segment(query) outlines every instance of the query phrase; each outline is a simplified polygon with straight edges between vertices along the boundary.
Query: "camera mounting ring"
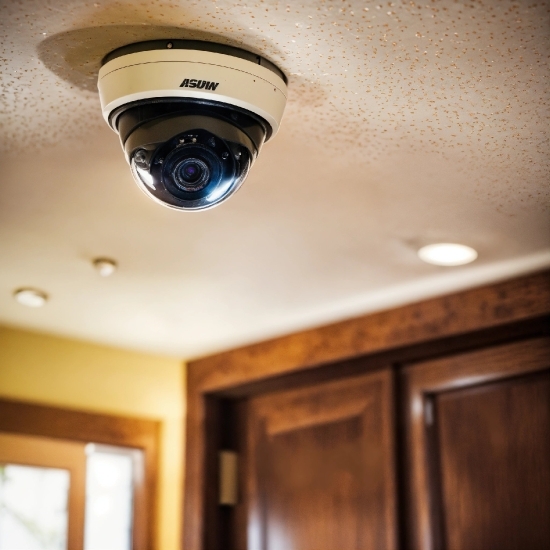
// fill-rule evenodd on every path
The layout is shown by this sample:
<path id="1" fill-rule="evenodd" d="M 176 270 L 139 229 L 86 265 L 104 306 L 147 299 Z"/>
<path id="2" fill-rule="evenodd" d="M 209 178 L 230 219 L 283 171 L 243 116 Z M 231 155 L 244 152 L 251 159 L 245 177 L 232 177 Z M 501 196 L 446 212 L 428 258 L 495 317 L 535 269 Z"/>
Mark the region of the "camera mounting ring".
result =
<path id="1" fill-rule="evenodd" d="M 98 86 L 103 116 L 116 132 L 116 120 L 110 114 L 124 105 L 155 98 L 191 98 L 199 100 L 213 101 L 249 111 L 264 120 L 270 128 L 266 138 L 275 134 L 279 128 L 287 98 L 287 84 L 285 76 L 277 67 L 264 58 L 241 49 L 219 44 L 190 40 L 155 40 L 132 44 L 114 51 L 106 56 L 98 76 Z"/>

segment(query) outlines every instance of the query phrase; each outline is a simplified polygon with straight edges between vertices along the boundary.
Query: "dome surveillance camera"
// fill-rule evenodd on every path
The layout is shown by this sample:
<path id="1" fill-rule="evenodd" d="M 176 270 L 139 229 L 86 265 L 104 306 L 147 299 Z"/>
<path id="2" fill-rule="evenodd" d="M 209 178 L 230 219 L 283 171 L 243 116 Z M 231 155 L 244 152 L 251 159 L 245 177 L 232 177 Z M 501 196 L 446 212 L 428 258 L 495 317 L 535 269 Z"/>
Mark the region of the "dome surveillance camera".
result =
<path id="1" fill-rule="evenodd" d="M 208 42 L 185 40 L 157 40 L 133 44 L 117 49 L 106 56 L 99 73 L 98 84 L 103 115 L 110 126 L 118 133 L 135 181 L 146 194 L 163 205 L 180 210 L 199 210 L 213 207 L 226 199 L 240 187 L 263 144 L 277 132 L 286 102 L 287 86 L 285 75 L 273 64 L 262 57 L 237 48 Z"/>

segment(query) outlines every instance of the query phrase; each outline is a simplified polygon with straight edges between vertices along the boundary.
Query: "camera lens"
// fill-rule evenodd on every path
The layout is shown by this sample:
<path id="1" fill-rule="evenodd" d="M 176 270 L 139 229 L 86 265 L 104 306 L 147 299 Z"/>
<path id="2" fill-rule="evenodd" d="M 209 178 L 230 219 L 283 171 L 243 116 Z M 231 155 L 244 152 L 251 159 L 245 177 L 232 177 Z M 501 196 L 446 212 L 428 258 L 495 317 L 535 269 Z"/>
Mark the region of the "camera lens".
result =
<path id="1" fill-rule="evenodd" d="M 174 168 L 174 181 L 178 187 L 185 191 L 189 192 L 198 191 L 205 187 L 208 183 L 210 178 L 210 171 L 207 165 L 203 160 L 196 158 L 187 158 L 178 163 Z"/>
<path id="2" fill-rule="evenodd" d="M 140 125 L 125 143 L 130 161 L 133 176 L 140 188 L 158 202 L 176 209 L 195 210 L 210 208 L 221 202 L 238 189 L 246 177 L 257 150 L 246 134 L 239 129 L 221 120 L 188 115 L 178 117 L 178 124 L 174 124 L 172 119 L 155 119 L 154 141 Z M 217 132 L 203 128 L 210 127 Z M 175 129 L 182 130 L 174 134 Z"/>
<path id="3" fill-rule="evenodd" d="M 191 183 L 195 182 L 200 176 L 201 167 L 197 163 L 193 162 L 186 165 L 181 171 L 183 172 L 183 176 L 185 180 Z"/>

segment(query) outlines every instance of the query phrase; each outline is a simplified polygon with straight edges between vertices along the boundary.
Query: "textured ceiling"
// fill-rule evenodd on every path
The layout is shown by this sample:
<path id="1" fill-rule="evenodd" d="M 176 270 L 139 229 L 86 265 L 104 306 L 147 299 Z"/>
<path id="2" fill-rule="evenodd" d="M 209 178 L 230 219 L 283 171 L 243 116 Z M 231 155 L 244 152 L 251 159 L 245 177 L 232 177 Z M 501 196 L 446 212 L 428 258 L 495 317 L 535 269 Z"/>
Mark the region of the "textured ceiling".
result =
<path id="1" fill-rule="evenodd" d="M 300 1 L 146 1 L 142 2 L 5 1 L 0 4 L 0 185 L 0 322 L 131 348 L 189 357 L 541 268 L 550 265 L 549 107 L 550 3 L 518 1 Z M 133 42 L 161 37 L 206 39 L 233 44 L 262 54 L 278 64 L 289 77 L 289 100 L 280 133 L 266 145 L 241 191 L 211 212 L 184 213 L 167 210 L 149 200 L 133 182 L 116 136 L 102 120 L 95 84 L 100 59 L 113 48 Z M 478 261 L 463 268 L 439 268 L 421 263 L 415 252 L 420 245 L 441 241 L 466 243 L 479 251 Z M 33 285 L 51 294 L 49 304 L 40 310 L 28 309 L 12 300 L 13 289 Z M 120 270 L 108 279 L 98 278 L 90 263 L 96 256 L 111 256 L 120 263 Z"/>

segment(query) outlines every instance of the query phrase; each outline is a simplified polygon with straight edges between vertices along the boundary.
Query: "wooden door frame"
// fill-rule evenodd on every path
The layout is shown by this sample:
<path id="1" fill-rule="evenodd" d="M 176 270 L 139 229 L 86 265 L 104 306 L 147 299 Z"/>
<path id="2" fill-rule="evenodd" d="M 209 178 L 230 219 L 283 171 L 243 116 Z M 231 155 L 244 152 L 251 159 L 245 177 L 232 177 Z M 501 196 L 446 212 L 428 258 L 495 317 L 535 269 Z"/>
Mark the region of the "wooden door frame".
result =
<path id="1" fill-rule="evenodd" d="M 347 375 L 390 364 L 442 355 L 457 350 L 480 347 L 493 343 L 545 333 L 550 314 L 550 270 L 539 273 L 340 322 L 232 350 L 190 362 L 187 371 L 187 415 L 185 453 L 186 461 L 183 543 L 184 550 L 210 550 L 205 534 L 219 528 L 212 509 L 216 504 L 217 469 L 216 459 L 220 441 L 220 404 L 224 399 L 242 397 L 313 380 Z"/>
<path id="2" fill-rule="evenodd" d="M 0 399 L 0 432 L 44 437 L 133 448 L 139 449 L 143 452 L 145 473 L 143 482 L 135 487 L 133 525 L 132 530 L 133 550 L 157 550 L 157 489 L 160 422 L 147 419 L 106 415 L 70 409 L 54 407 L 14 400 Z"/>

